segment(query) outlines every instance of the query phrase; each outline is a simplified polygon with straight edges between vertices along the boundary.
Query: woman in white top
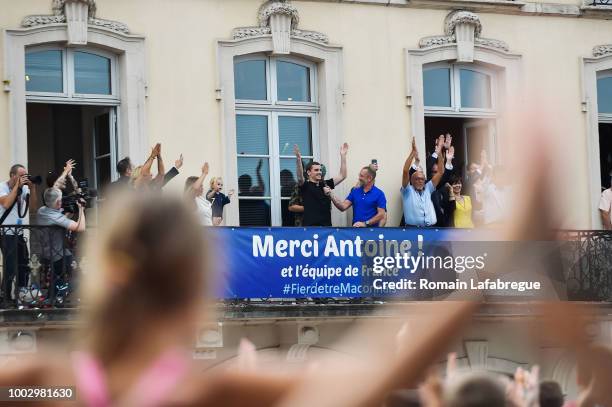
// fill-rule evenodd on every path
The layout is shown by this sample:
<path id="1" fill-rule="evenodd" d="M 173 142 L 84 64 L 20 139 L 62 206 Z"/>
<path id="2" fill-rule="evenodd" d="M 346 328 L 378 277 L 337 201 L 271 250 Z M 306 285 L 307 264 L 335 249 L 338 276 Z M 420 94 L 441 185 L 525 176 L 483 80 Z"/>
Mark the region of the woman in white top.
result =
<path id="1" fill-rule="evenodd" d="M 207 176 L 209 171 L 209 164 L 206 162 L 202 167 L 202 171 L 200 177 L 191 176 L 186 179 L 185 184 L 185 194 L 190 206 L 192 206 L 196 213 L 202 225 L 207 226 L 213 226 L 212 217 L 212 203 L 206 197 L 204 193 L 203 183 Z"/>

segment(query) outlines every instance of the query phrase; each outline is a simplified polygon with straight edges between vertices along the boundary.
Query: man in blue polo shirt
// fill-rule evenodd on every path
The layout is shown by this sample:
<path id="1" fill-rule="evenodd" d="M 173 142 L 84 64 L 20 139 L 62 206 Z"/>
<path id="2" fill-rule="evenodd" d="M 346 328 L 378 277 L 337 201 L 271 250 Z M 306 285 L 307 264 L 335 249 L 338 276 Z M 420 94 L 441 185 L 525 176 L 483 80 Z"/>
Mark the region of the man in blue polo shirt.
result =
<path id="1" fill-rule="evenodd" d="M 353 227 L 377 227 L 380 221 L 384 218 L 386 210 L 386 199 L 383 191 L 376 187 L 374 184 L 376 173 L 369 165 L 362 168 L 359 174 L 359 180 L 360 186 L 352 189 L 350 193 L 344 201 L 341 201 L 331 193 L 331 188 L 325 187 L 323 192 L 330 196 L 334 205 L 341 211 L 345 211 L 352 206 L 353 208 Z"/>

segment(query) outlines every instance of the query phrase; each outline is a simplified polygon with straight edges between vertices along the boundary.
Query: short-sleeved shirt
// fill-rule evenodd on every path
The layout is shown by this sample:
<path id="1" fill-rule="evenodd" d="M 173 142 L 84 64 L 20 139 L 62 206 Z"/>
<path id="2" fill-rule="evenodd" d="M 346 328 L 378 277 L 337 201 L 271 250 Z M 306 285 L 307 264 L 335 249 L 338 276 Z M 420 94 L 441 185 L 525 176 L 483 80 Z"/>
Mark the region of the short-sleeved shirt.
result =
<path id="1" fill-rule="evenodd" d="M 366 192 L 362 186 L 352 189 L 346 199 L 352 203 L 353 209 L 353 224 L 357 222 L 365 222 L 373 217 L 378 213 L 377 209 L 380 208 L 386 210 L 386 198 L 383 191 L 373 185 L 371 189 Z M 378 223 L 372 224 L 369 226 L 378 226 Z"/>
<path id="2" fill-rule="evenodd" d="M 299 187 L 300 186 L 296 185 L 293 191 L 287 206 L 290 207 L 296 205 L 303 206 L 303 202 Z M 294 226 L 303 226 L 303 213 L 293 212 L 294 220 Z"/>
<path id="3" fill-rule="evenodd" d="M 212 217 L 218 217 L 223 218 L 223 210 L 224 206 L 230 203 L 230 199 L 224 193 L 218 192 L 213 194 L 211 198 L 212 202 Z"/>
<path id="4" fill-rule="evenodd" d="M 601 196 L 599 205 L 599 209 L 612 215 L 612 188 L 610 188 L 603 191 Z"/>
<path id="5" fill-rule="evenodd" d="M 17 201 L 11 210 L 9 214 L 3 222 L 2 225 L 15 225 L 28 224 L 28 215 L 21 219 L 18 214 L 19 207 L 23 212 L 25 209 L 25 205 L 27 197 L 30 192 L 28 186 L 24 185 L 22 188 L 22 193 L 18 197 Z M 0 184 L 0 197 L 6 196 L 10 194 L 11 190 L 7 181 Z M 12 229 L 8 229 L 4 232 L 8 235 L 12 235 L 16 232 Z M 6 210 L 1 204 L 0 207 L 0 217 L 2 217 Z"/>
<path id="6" fill-rule="evenodd" d="M 325 195 L 323 189 L 325 185 L 334 190 L 335 185 L 333 179 L 329 179 L 318 183 L 314 183 L 307 180 L 300 187 L 300 194 L 301 192 L 304 207 L 303 226 L 332 226 L 331 219 L 331 200 L 329 196 Z"/>
<path id="7" fill-rule="evenodd" d="M 38 211 L 37 216 L 37 223 L 42 226 L 57 226 L 57 228 L 45 228 L 40 230 L 40 243 L 42 251 L 42 258 L 54 261 L 60 260 L 64 256 L 72 254 L 66 247 L 64 240 L 66 232 L 72 221 L 68 218 L 58 209 L 50 208 L 46 206 L 42 206 Z"/>
<path id="8" fill-rule="evenodd" d="M 213 226 L 212 219 L 212 203 L 207 199 L 204 194 L 195 198 L 196 206 L 196 213 L 200 221 L 201 225 L 206 226 Z"/>
<path id="9" fill-rule="evenodd" d="M 432 182 L 430 181 L 425 184 L 423 191 L 418 191 L 410 184 L 400 189 L 402 196 L 404 216 L 406 225 L 410 225 L 423 227 L 436 225 L 437 220 L 435 210 L 431 197 L 432 194 L 436 189 Z"/>

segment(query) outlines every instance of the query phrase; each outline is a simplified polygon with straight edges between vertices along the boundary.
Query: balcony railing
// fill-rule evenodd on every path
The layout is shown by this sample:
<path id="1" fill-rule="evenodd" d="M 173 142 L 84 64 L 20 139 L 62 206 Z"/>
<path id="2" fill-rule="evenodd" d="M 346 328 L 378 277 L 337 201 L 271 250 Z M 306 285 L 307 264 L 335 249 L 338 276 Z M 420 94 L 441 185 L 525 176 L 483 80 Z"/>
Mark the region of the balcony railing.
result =
<path id="1" fill-rule="evenodd" d="M 587 0 L 586 5 L 589 6 L 612 6 L 612 0 Z"/>
<path id="2" fill-rule="evenodd" d="M 20 309 L 78 307 L 80 302 L 75 291 L 78 284 L 83 257 L 78 242 L 82 237 L 67 236 L 65 229 L 48 226 L 0 226 L 0 236 L 3 258 L 1 271 L 4 276 L 9 275 L 13 277 L 11 284 L 13 297 Z M 566 288 L 567 300 L 612 303 L 612 231 L 563 231 L 564 238 L 560 248 L 560 255 L 555 258 L 558 271 L 558 283 Z M 264 306 L 284 305 L 302 307 L 308 305 L 355 306 L 380 303 L 379 299 L 366 298 L 360 299 L 345 298 L 341 299 L 269 299 L 238 299 L 225 302 L 227 309 L 240 310 L 259 303 Z"/>
<path id="3" fill-rule="evenodd" d="M 21 308 L 51 308 L 68 306 L 73 307 L 78 305 L 78 300 L 75 293 L 80 271 L 80 254 L 76 236 L 57 226 L 8 225 L 0 227 L 0 247 L 2 251 L 2 293 L 4 305 L 10 302 Z M 11 298 L 7 298 L 6 293 L 10 293 Z"/>

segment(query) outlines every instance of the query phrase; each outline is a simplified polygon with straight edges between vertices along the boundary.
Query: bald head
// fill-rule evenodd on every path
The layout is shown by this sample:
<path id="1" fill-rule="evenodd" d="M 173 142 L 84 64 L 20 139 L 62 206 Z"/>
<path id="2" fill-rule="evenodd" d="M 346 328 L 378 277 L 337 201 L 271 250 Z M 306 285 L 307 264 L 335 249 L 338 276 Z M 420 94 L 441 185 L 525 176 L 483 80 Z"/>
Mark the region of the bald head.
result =
<path id="1" fill-rule="evenodd" d="M 424 173 L 420 170 L 418 170 L 413 173 L 411 177 L 411 183 L 414 188 L 418 191 L 420 191 L 424 189 L 426 178 Z"/>

